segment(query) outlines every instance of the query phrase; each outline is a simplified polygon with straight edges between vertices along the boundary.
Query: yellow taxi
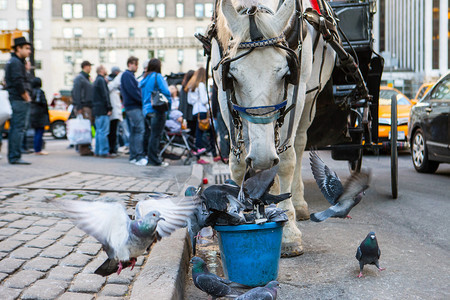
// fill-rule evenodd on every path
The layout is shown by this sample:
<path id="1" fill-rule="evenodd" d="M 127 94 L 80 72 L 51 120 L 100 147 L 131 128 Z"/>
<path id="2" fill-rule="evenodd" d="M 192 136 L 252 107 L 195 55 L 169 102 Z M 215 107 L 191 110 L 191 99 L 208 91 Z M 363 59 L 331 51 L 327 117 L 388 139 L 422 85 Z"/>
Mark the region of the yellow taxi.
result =
<path id="1" fill-rule="evenodd" d="M 54 110 L 50 108 L 49 111 L 49 115 L 50 125 L 45 127 L 45 130 L 51 132 L 54 138 L 58 139 L 62 139 L 66 138 L 66 122 L 69 118 L 70 112 L 65 110 Z M 4 131 L 8 131 L 10 126 L 9 121 L 5 121 Z"/>
<path id="2" fill-rule="evenodd" d="M 397 113 L 398 135 L 398 141 L 407 141 L 407 136 L 408 128 L 409 114 L 413 104 L 407 97 L 395 88 L 384 86 L 380 87 L 378 120 L 379 126 L 378 132 L 379 136 L 379 140 L 382 142 L 390 140 L 391 130 L 391 98 L 394 94 L 397 99 Z"/>

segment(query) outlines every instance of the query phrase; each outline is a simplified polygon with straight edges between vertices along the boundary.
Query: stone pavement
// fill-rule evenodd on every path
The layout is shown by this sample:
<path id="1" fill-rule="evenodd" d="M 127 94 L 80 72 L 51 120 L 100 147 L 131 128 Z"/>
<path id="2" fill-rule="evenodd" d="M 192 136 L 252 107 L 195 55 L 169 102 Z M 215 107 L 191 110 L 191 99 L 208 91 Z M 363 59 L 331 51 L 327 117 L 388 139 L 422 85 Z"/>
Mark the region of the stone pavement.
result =
<path id="1" fill-rule="evenodd" d="M 58 299 L 112 299 L 127 298 L 132 288 L 135 278 L 148 257 L 140 257 L 134 270 L 126 269 L 119 276 L 114 274 L 106 278 L 93 274 L 96 268 L 101 265 L 106 258 L 106 254 L 101 249 L 101 245 L 96 240 L 77 228 L 59 211 L 48 201 L 56 198 L 63 199 L 91 201 L 118 201 L 124 203 L 131 209 L 132 203 L 146 196 L 146 194 L 114 193 L 101 193 L 97 191 L 72 191 L 39 189 L 35 190 L 8 188 L 2 188 L 0 192 L 0 299 Z"/>

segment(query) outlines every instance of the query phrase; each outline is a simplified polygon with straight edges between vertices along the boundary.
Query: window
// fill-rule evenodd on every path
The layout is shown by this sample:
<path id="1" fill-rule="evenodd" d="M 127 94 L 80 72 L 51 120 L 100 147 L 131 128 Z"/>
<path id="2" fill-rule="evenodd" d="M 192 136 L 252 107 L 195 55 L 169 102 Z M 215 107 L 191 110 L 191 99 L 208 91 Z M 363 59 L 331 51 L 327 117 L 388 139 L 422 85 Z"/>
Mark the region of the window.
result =
<path id="1" fill-rule="evenodd" d="M 28 19 L 17 19 L 17 29 L 22 30 L 28 30 L 29 28 L 29 24 Z"/>
<path id="2" fill-rule="evenodd" d="M 184 27 L 177 27 L 177 37 L 183 37 L 184 35 Z"/>
<path id="3" fill-rule="evenodd" d="M 205 33 L 205 28 L 203 27 L 196 27 L 195 30 L 195 32 L 203 34 Z"/>
<path id="4" fill-rule="evenodd" d="M 155 57 L 155 51 L 153 50 L 148 50 L 148 59 L 151 59 Z"/>
<path id="5" fill-rule="evenodd" d="M 197 52 L 197 62 L 203 62 L 204 60 L 204 53 L 203 49 L 198 49 Z"/>
<path id="6" fill-rule="evenodd" d="M 213 7 L 214 7 L 212 3 L 205 3 L 204 6 L 205 17 L 209 17 L 208 18 L 212 17 L 213 13 Z"/>
<path id="7" fill-rule="evenodd" d="M 156 15 L 156 11 L 155 4 L 147 4 L 146 7 L 146 16 L 149 18 L 154 18 Z"/>
<path id="8" fill-rule="evenodd" d="M 446 77 L 448 78 L 444 80 L 436 86 L 432 92 L 431 97 L 432 100 L 450 100 L 450 77 Z"/>
<path id="9" fill-rule="evenodd" d="M 127 7 L 127 12 L 128 18 L 132 18 L 135 17 L 135 4 L 128 4 Z"/>
<path id="10" fill-rule="evenodd" d="M 64 3 L 66 4 L 62 4 L 62 17 L 65 19 L 70 19 L 74 18 L 78 19 L 83 18 L 83 5 L 81 4 L 70 4 Z"/>
<path id="11" fill-rule="evenodd" d="M 164 18 L 165 16 L 165 4 L 161 3 L 156 5 L 156 9 L 157 17 L 160 18 Z"/>
<path id="12" fill-rule="evenodd" d="M 161 27 L 157 28 L 157 37 L 160 38 L 164 38 L 165 36 L 165 28 Z"/>
<path id="13" fill-rule="evenodd" d="M 130 37 L 134 37 L 135 36 L 135 32 L 134 28 L 129 28 L 129 32 L 128 36 Z"/>
<path id="14" fill-rule="evenodd" d="M 73 34 L 75 38 L 79 38 L 82 37 L 83 33 L 83 29 L 81 28 L 77 28 L 79 27 L 73 29 Z"/>
<path id="15" fill-rule="evenodd" d="M 184 57 L 184 50 L 182 49 L 178 49 L 177 54 L 177 60 L 180 65 L 183 63 Z"/>
<path id="16" fill-rule="evenodd" d="M 204 17 L 204 6 L 203 4 L 199 4 L 197 3 L 194 8 L 195 12 L 195 16 L 198 18 L 200 18 Z"/>
<path id="17" fill-rule="evenodd" d="M 177 3 L 176 6 L 176 17 L 179 18 L 183 18 L 184 16 L 184 4 L 182 3 Z"/>
<path id="18" fill-rule="evenodd" d="M 107 30 L 106 28 L 101 27 L 99 28 L 98 29 L 98 34 L 99 38 L 106 38 Z"/>
<path id="19" fill-rule="evenodd" d="M 115 38 L 117 36 L 116 31 L 117 33 L 116 28 L 108 28 L 107 33 L 108 38 Z"/>
<path id="20" fill-rule="evenodd" d="M 108 53 L 108 57 L 109 63 L 116 63 L 117 59 L 116 58 L 116 51 L 114 50 L 110 50 Z"/>
<path id="21" fill-rule="evenodd" d="M 34 19 L 34 29 L 37 30 L 41 30 L 42 28 L 42 20 L 40 19 Z"/>
<path id="22" fill-rule="evenodd" d="M 70 51 L 64 51 L 63 55 L 64 57 L 64 63 L 66 63 L 71 64 L 73 59 L 72 52 Z"/>
<path id="23" fill-rule="evenodd" d="M 111 4 L 99 3 L 101 4 L 97 4 L 97 14 L 98 18 L 102 19 L 111 18 L 116 18 L 116 4 Z"/>
<path id="24" fill-rule="evenodd" d="M 0 30 L 7 30 L 8 28 L 8 21 L 3 19 L 0 19 Z"/>
<path id="25" fill-rule="evenodd" d="M 28 10 L 29 8 L 29 0 L 16 0 L 16 3 L 17 9 L 22 10 Z M 33 5 L 34 9 L 41 9 L 42 5 L 42 0 L 34 0 Z M 6 0 L 5 2 L 7 2 Z"/>
<path id="26" fill-rule="evenodd" d="M 151 27 L 149 27 L 147 31 L 148 35 L 148 37 L 156 37 L 156 32 L 155 28 Z"/>
<path id="27" fill-rule="evenodd" d="M 7 9 L 8 5 L 8 1 L 6 0 L 0 0 L 0 10 L 2 10 Z"/>
<path id="28" fill-rule="evenodd" d="M 164 62 L 165 56 L 165 50 L 158 50 L 157 53 L 157 58 L 162 62 Z"/>
<path id="29" fill-rule="evenodd" d="M 76 52 L 75 50 L 75 59 L 78 60 L 78 59 L 82 59 L 82 51 L 81 50 L 77 50 Z"/>
<path id="30" fill-rule="evenodd" d="M 101 63 L 105 63 L 107 62 L 106 55 L 106 50 L 102 49 L 100 50 L 99 51 L 99 62 Z"/>
<path id="31" fill-rule="evenodd" d="M 42 50 L 42 40 L 36 39 L 35 39 L 33 44 L 33 48 L 36 50 Z"/>
<path id="32" fill-rule="evenodd" d="M 73 74 L 69 72 L 65 72 L 67 73 L 64 73 L 64 82 L 65 86 L 72 86 L 73 84 Z"/>
<path id="33" fill-rule="evenodd" d="M 65 39 L 72 38 L 73 36 L 73 29 L 71 28 L 63 28 L 63 38 L 67 38 Z"/>
<path id="34" fill-rule="evenodd" d="M 130 49 L 129 52 L 129 56 L 135 56 L 135 52 L 134 49 Z"/>

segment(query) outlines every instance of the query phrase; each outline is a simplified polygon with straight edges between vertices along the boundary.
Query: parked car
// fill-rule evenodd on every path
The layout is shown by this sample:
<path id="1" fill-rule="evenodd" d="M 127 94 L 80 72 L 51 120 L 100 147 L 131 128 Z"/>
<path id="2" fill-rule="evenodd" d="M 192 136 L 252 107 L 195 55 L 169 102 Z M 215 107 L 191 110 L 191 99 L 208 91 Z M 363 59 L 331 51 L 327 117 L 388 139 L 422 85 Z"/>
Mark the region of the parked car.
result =
<path id="1" fill-rule="evenodd" d="M 413 163 L 416 170 L 423 173 L 434 173 L 437 169 L 440 163 L 450 163 L 450 71 L 438 81 L 431 89 L 411 110 L 410 117 L 409 136 L 411 137 L 410 142 Z"/>
<path id="2" fill-rule="evenodd" d="M 54 138 L 58 139 L 62 139 L 66 138 L 67 131 L 66 130 L 66 122 L 69 118 L 70 112 L 65 110 L 54 110 L 50 108 L 49 110 L 49 114 L 50 126 L 45 126 L 45 130 L 51 132 Z M 7 133 L 9 130 L 9 121 L 6 121 L 4 128 L 4 132 Z"/>
<path id="3" fill-rule="evenodd" d="M 414 104 L 416 104 L 431 88 L 435 83 L 431 82 L 427 83 L 423 83 L 419 88 L 416 94 L 414 99 L 411 102 Z"/>
<path id="4" fill-rule="evenodd" d="M 390 140 L 391 128 L 391 97 L 396 94 L 397 102 L 397 111 L 398 137 L 398 141 L 406 141 L 407 138 L 409 115 L 411 108 L 413 105 L 409 99 L 403 94 L 395 88 L 384 86 L 380 86 L 379 103 L 379 120 L 378 118 L 379 124 L 379 139 L 382 143 Z"/>

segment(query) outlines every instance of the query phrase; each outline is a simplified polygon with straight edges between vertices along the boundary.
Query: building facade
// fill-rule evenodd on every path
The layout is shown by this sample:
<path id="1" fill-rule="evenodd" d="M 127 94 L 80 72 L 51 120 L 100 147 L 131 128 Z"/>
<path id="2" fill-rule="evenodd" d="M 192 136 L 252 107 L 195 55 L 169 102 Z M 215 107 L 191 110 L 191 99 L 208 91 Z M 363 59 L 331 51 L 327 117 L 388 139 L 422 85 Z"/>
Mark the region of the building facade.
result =
<path id="1" fill-rule="evenodd" d="M 35 76 L 42 78 L 43 88 L 47 95 L 47 99 L 53 93 L 52 82 L 53 78 L 52 67 L 52 55 L 51 30 L 52 26 L 51 15 L 51 0 L 34 0 L 34 24 L 35 32 L 34 36 L 35 58 Z M 25 30 L 29 30 L 28 13 L 28 0 L 0 0 L 0 30 L 15 30 L 13 29 Z M 10 53 L 0 53 L 0 80 L 4 79 L 4 65 L 10 58 Z M 28 32 L 23 35 L 28 39 Z"/>
<path id="2" fill-rule="evenodd" d="M 201 45 L 194 37 L 194 32 L 204 32 L 211 19 L 213 8 L 213 2 L 202 0 L 101 0 L 97 1 L 87 0 L 53 0 L 52 5 L 52 49 L 53 90 L 71 90 L 73 77 L 80 71 L 80 65 L 83 60 L 88 60 L 95 65 L 91 76 L 95 77 L 95 67 L 102 63 L 109 71 L 113 66 L 118 66 L 122 69 L 126 68 L 126 61 L 129 56 L 134 55 L 140 59 L 140 65 L 137 75 L 142 72 L 144 60 L 156 57 L 162 60 L 162 74 L 183 72 L 203 66 L 205 62 Z"/>
<path id="3" fill-rule="evenodd" d="M 374 47 L 385 59 L 385 65 L 383 80 L 389 82 L 410 96 L 414 95 L 420 85 L 424 82 L 432 81 L 447 73 L 450 69 L 450 57 L 449 50 L 450 21 L 449 0 L 377 0 L 378 11 L 375 16 L 374 28 L 375 42 Z"/>

